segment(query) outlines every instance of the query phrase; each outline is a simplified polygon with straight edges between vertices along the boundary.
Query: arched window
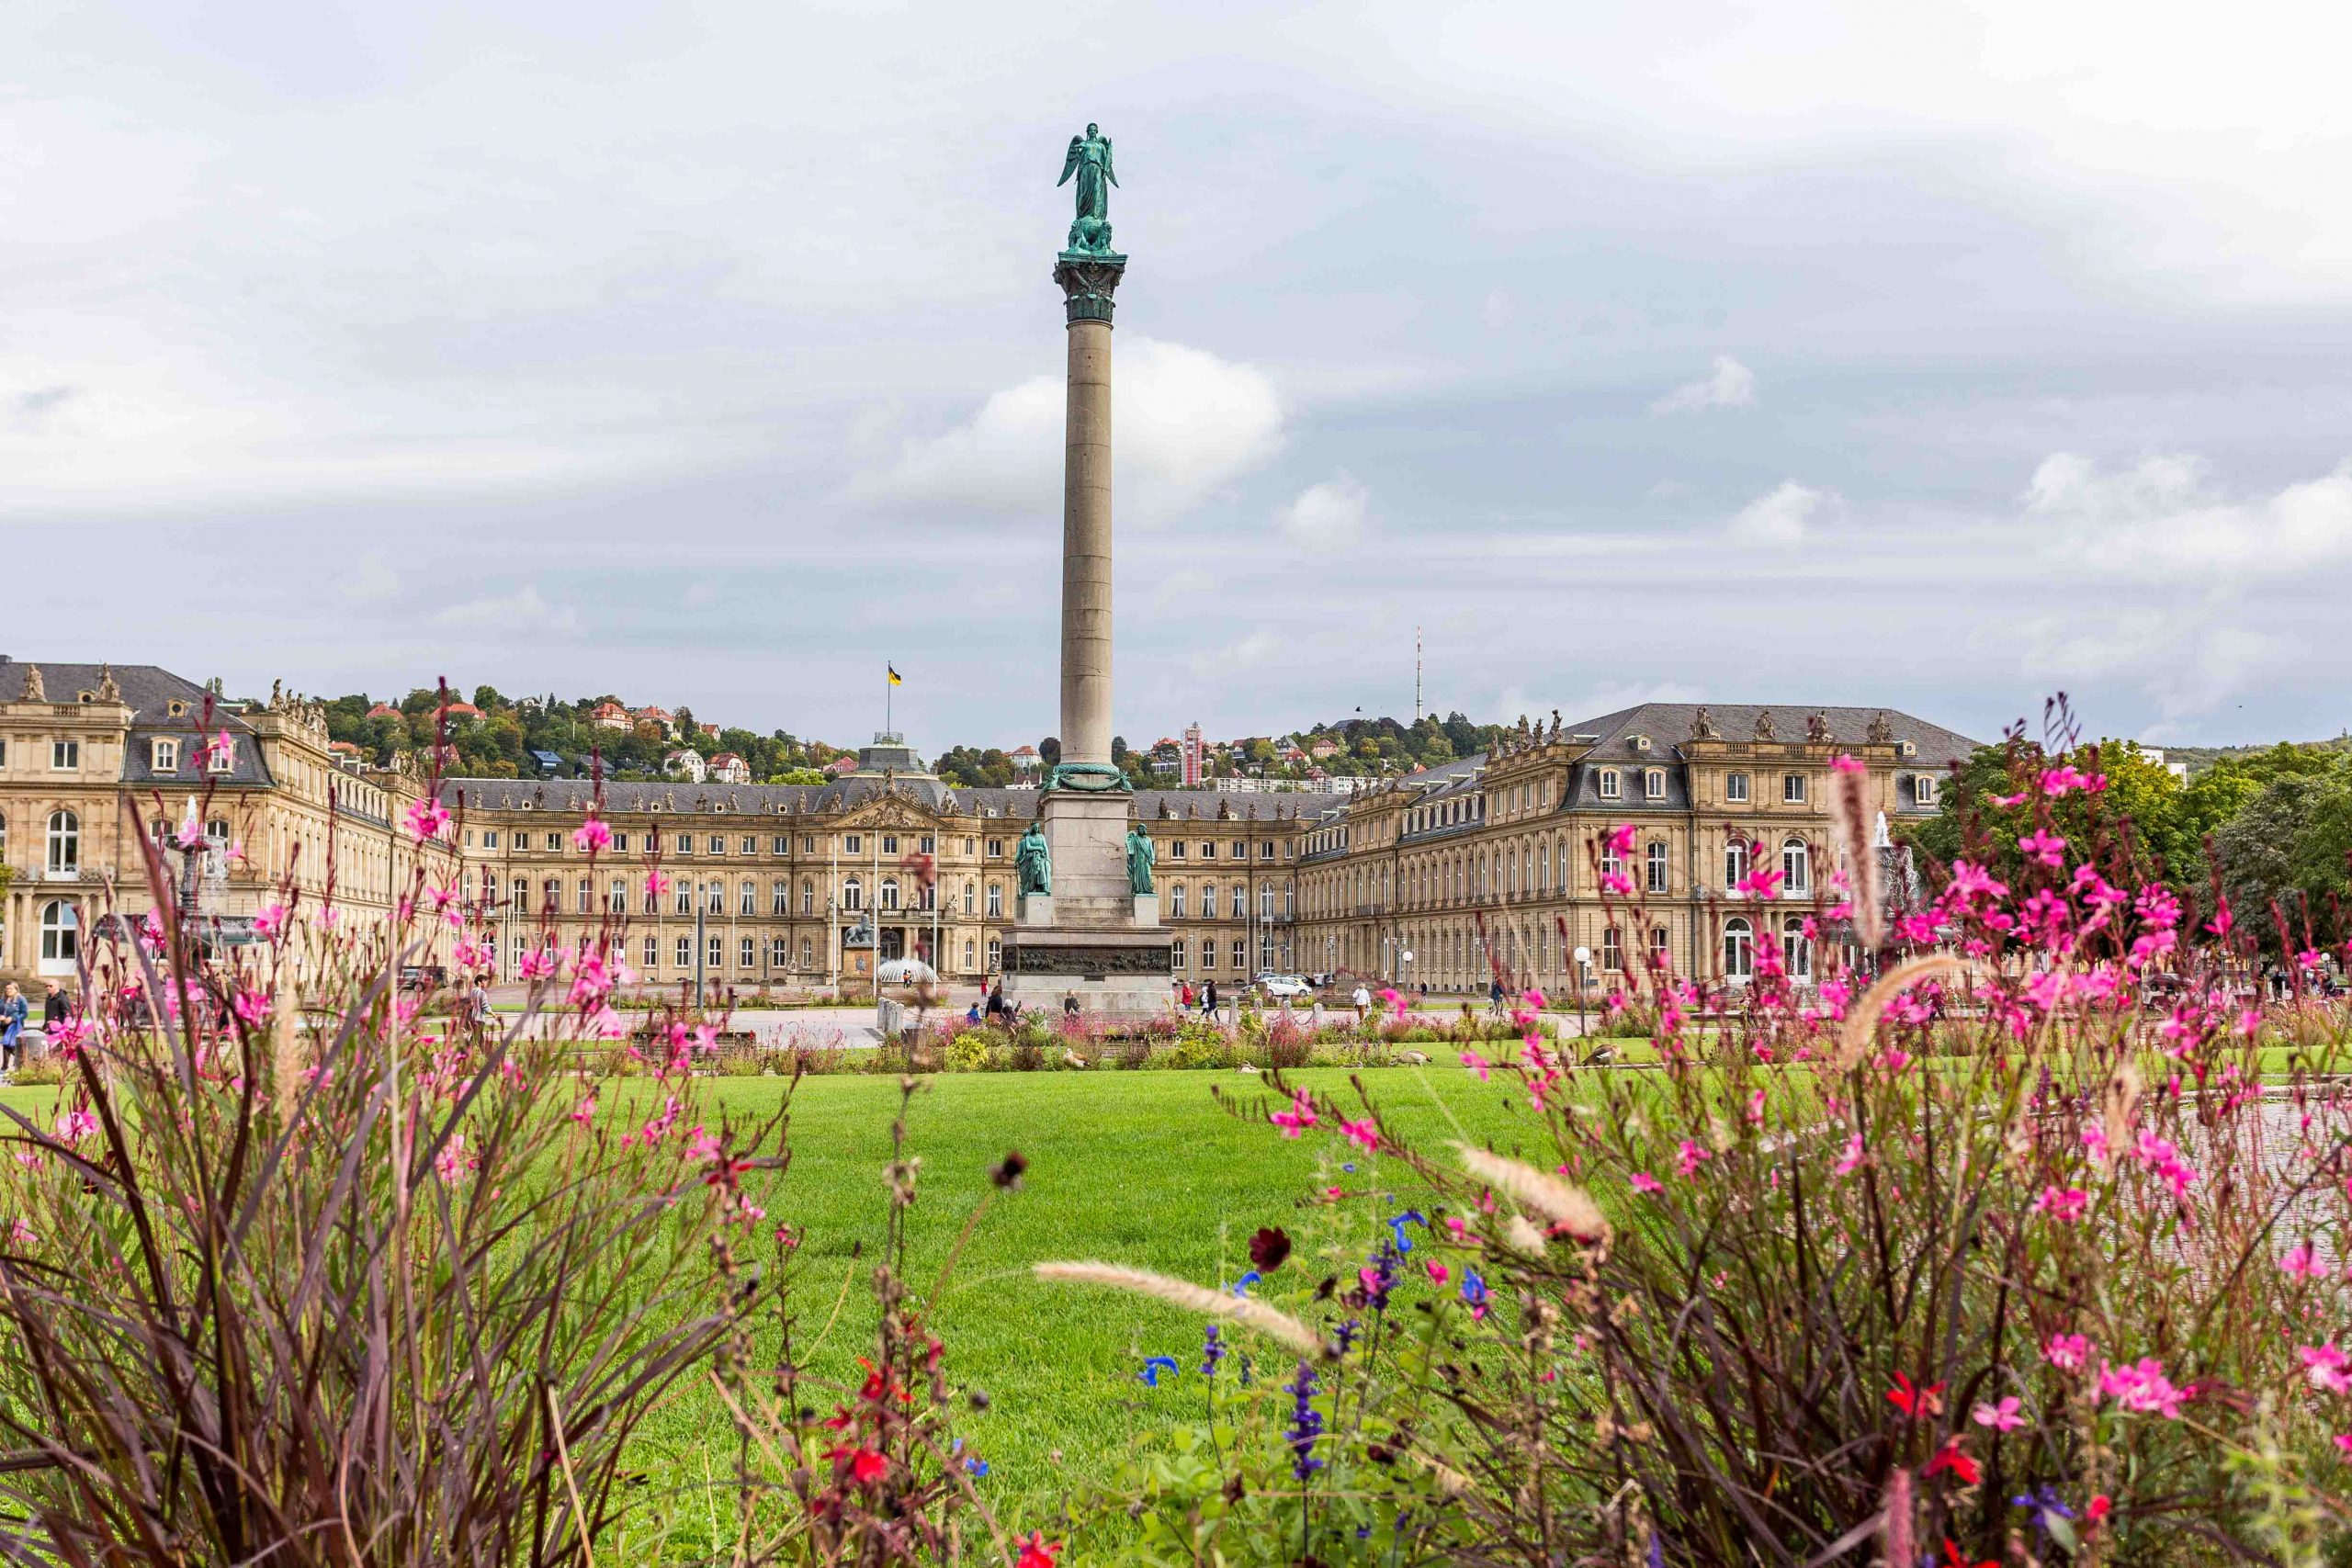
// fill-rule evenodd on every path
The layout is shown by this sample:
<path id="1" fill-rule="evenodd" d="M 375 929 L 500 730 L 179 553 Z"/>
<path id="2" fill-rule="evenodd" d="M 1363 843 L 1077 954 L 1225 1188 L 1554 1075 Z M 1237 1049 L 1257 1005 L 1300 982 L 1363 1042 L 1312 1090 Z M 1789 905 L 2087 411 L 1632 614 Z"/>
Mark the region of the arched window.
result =
<path id="1" fill-rule="evenodd" d="M 72 902 L 62 899 L 52 899 L 43 905 L 40 917 L 40 961 L 44 971 L 70 970 L 78 961 L 79 922 L 78 912 Z"/>
<path id="2" fill-rule="evenodd" d="M 711 914 L 723 914 L 725 908 L 725 886 L 723 882 L 713 880 L 704 885 L 707 911 Z M 716 967 L 719 960 L 713 959 L 711 964 Z"/>
<path id="3" fill-rule="evenodd" d="M 987 966 L 989 971 L 992 973 L 999 971 L 1001 967 L 1002 942 L 1001 938 L 991 936 L 987 942 Z"/>
<path id="4" fill-rule="evenodd" d="M 1735 835 L 1726 841 L 1724 865 L 1724 885 L 1727 890 L 1734 889 L 1747 876 L 1749 869 L 1749 846 L 1746 840 Z"/>
<path id="5" fill-rule="evenodd" d="M 1809 847 L 1802 838 L 1792 835 L 1784 840 L 1781 853 L 1781 868 L 1784 888 L 1791 893 L 1802 893 L 1808 890 L 1810 883 L 1810 861 Z"/>
<path id="6" fill-rule="evenodd" d="M 799 942 L 799 965 L 805 969 L 811 966 L 813 962 L 813 940 L 805 936 Z"/>
<path id="7" fill-rule="evenodd" d="M 800 913 L 805 916 L 813 914 L 815 891 L 813 880 L 805 877 L 801 884 Z"/>
<path id="8" fill-rule="evenodd" d="M 46 865 L 50 873 L 69 873 L 79 872 L 79 818 L 71 810 L 61 809 L 51 813 L 47 822 Z"/>
<path id="9" fill-rule="evenodd" d="M 1782 932 L 1782 965 L 1790 979 L 1799 981 L 1809 980 L 1811 976 L 1811 943 L 1804 933 L 1804 920 L 1800 917 L 1792 915 L 1784 918 Z"/>
<path id="10" fill-rule="evenodd" d="M 966 878 L 962 890 L 962 912 L 968 917 L 976 912 L 977 885 L 973 879 Z M 968 971 L 972 966 L 972 955 L 967 951 L 965 966 Z M 967 947 L 970 949 L 971 943 L 967 940 Z"/>
<path id="11" fill-rule="evenodd" d="M 968 972 L 976 965 L 976 943 L 974 939 L 968 937 L 964 940 L 962 967 Z"/>
<path id="12" fill-rule="evenodd" d="M 743 879 L 739 886 L 739 904 L 738 912 L 740 917 L 751 917 L 756 915 L 756 884 L 749 879 Z"/>
<path id="13" fill-rule="evenodd" d="M 899 908 L 899 885 L 895 877 L 884 877 L 879 884 L 879 893 L 880 908 L 886 911 L 893 911 Z"/>
<path id="14" fill-rule="evenodd" d="M 1745 983 L 1753 976 L 1753 943 L 1752 928 L 1745 918 L 1736 917 L 1726 922 L 1724 929 L 1724 967 L 1725 978 L 1736 983 Z"/>
<path id="15" fill-rule="evenodd" d="M 845 880 L 842 886 L 842 906 L 844 910 L 856 911 L 862 908 L 863 893 L 862 881 L 854 876 Z"/>
<path id="16" fill-rule="evenodd" d="M 1650 894 L 1663 894 L 1668 891 L 1668 846 L 1663 840 L 1653 840 L 1645 846 L 1645 889 Z"/>
<path id="17" fill-rule="evenodd" d="M 771 915 L 776 917 L 787 916 L 790 911 L 790 885 L 789 880 L 779 878 L 772 882 Z M 779 958 L 777 962 L 781 964 L 783 960 Z"/>
<path id="18" fill-rule="evenodd" d="M 542 901 L 545 910 L 551 914 L 560 911 L 560 884 L 559 878 L 548 877 L 542 884 Z"/>

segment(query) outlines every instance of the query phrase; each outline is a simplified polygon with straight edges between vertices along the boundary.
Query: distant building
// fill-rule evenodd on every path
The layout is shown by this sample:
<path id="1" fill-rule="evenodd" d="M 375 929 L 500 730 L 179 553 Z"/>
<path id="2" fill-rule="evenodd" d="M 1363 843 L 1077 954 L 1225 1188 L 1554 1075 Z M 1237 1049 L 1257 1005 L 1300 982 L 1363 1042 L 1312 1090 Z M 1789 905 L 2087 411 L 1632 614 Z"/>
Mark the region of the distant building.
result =
<path id="1" fill-rule="evenodd" d="M 528 758 L 542 777 L 556 777 L 561 773 L 565 765 L 565 759 L 559 753 L 551 750 L 536 749 L 528 751 Z"/>
<path id="2" fill-rule="evenodd" d="M 625 733 L 633 728 L 630 712 L 616 702 L 606 701 L 599 704 L 590 714 L 590 723 L 594 728 Z"/>
<path id="3" fill-rule="evenodd" d="M 675 717 L 667 710 L 656 705 L 630 711 L 629 716 L 636 724 L 653 724 L 665 737 L 675 733 Z"/>
<path id="4" fill-rule="evenodd" d="M 2143 747 L 2135 742 L 2127 742 L 2131 750 L 2144 761 L 2162 769 L 2177 781 L 2185 784 L 2189 776 L 2187 764 L 2168 761 L 2165 751 L 2160 749 Z"/>
<path id="5" fill-rule="evenodd" d="M 1018 774 L 1035 773 L 1042 768 L 1042 758 L 1036 747 L 1023 744 L 1008 754 L 1014 771 Z"/>
<path id="6" fill-rule="evenodd" d="M 751 783 L 751 769 L 744 758 L 731 751 L 722 751 L 712 757 L 707 764 L 709 778 L 716 782 L 739 784 Z"/>
<path id="7" fill-rule="evenodd" d="M 1204 779 L 1204 738 L 1200 723 L 1196 720 L 1184 728 L 1182 749 L 1182 783 L 1186 787 L 1198 787 Z"/>
<path id="8" fill-rule="evenodd" d="M 683 778 L 697 783 L 707 782 L 709 773 L 708 766 L 699 754 L 689 750 L 681 749 L 669 752 L 664 760 L 664 772 L 673 777 Z"/>
<path id="9" fill-rule="evenodd" d="M 379 702 L 369 708 L 365 716 L 369 719 L 384 717 L 401 718 L 405 716 L 401 710 L 391 705 Z"/>

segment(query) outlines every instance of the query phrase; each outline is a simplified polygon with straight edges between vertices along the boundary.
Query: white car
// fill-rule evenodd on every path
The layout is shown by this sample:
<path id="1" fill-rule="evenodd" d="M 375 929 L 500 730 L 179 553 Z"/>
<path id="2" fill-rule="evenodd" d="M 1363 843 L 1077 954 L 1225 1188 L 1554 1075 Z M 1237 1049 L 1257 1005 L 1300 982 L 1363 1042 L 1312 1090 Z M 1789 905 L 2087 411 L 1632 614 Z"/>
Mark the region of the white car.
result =
<path id="1" fill-rule="evenodd" d="M 1296 998 L 1309 996 L 1313 988 L 1304 977 L 1292 975 L 1268 975 L 1258 977 L 1257 986 L 1271 998 Z"/>

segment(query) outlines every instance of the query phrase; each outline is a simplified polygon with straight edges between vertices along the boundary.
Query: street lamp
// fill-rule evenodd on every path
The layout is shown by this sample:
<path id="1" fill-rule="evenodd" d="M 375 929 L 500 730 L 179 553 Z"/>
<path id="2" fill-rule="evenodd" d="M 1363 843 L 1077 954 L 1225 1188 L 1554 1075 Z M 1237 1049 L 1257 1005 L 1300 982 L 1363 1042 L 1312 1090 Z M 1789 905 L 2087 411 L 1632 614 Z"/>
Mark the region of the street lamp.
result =
<path id="1" fill-rule="evenodd" d="M 1585 1039 L 1587 1032 L 1586 1010 L 1589 975 L 1590 949 L 1580 944 L 1574 951 L 1573 957 L 1578 973 L 1579 1039 Z"/>

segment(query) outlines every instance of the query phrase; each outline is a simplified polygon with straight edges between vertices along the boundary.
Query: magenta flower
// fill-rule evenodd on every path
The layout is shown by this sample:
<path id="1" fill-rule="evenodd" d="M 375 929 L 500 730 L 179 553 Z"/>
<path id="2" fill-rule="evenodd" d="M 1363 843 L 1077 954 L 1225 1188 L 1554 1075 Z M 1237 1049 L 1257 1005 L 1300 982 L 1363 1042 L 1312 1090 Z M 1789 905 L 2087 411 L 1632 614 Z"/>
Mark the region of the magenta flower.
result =
<path id="1" fill-rule="evenodd" d="M 1664 1190 L 1662 1182 L 1646 1171 L 1635 1171 L 1631 1178 L 1631 1184 L 1638 1192 L 1654 1195 Z"/>
<path id="2" fill-rule="evenodd" d="M 1678 1159 L 1678 1170 L 1686 1179 L 1693 1175 L 1701 1164 L 1711 1157 L 1707 1151 L 1690 1140 L 1685 1139 L 1680 1142 Z"/>
<path id="3" fill-rule="evenodd" d="M 1629 823 L 1616 826 L 1611 829 L 1607 839 L 1608 847 L 1612 853 L 1620 856 L 1631 853 L 1635 844 L 1638 830 L 1634 825 Z"/>
<path id="4" fill-rule="evenodd" d="M 2063 837 L 2038 828 L 2033 833 L 2019 838 L 2017 841 L 2019 851 L 2030 858 L 2051 869 L 2062 869 L 2064 863 L 2064 854 L 2068 841 Z"/>
<path id="5" fill-rule="evenodd" d="M 2025 1424 L 2019 1413 L 2021 1403 L 2019 1397 L 2012 1395 L 2002 1398 L 1997 1404 L 1977 1404 L 1972 1413 L 1972 1419 L 1979 1425 L 2007 1433 Z"/>
<path id="6" fill-rule="evenodd" d="M 2081 1188 L 2072 1187 L 2063 1189 L 2052 1184 L 2046 1187 L 2032 1206 L 2033 1212 L 2047 1214 L 2062 1222 L 2071 1222 L 2080 1218 L 2086 1209 L 2089 1195 Z"/>
<path id="7" fill-rule="evenodd" d="M 1344 1138 L 1360 1145 L 1368 1152 L 1376 1152 L 1379 1143 L 1379 1134 L 1375 1123 L 1370 1119 L 1351 1122 L 1343 1119 L 1340 1123 L 1340 1130 Z"/>
<path id="8" fill-rule="evenodd" d="M 2077 1371 L 2086 1365 L 2091 1352 L 2091 1347 L 2086 1337 L 2079 1334 L 2052 1335 L 2047 1341 L 2043 1348 L 2045 1359 L 2051 1365 L 2063 1371 Z"/>
<path id="9" fill-rule="evenodd" d="M 99 1124 L 94 1115 L 86 1111 L 77 1109 L 59 1116 L 55 1123 L 55 1134 L 62 1142 L 73 1143 L 99 1131 Z"/>
<path id="10" fill-rule="evenodd" d="M 2306 1240 L 2291 1249 L 2280 1258 L 2278 1268 L 2291 1278 L 2320 1279 L 2326 1275 L 2327 1269 L 2318 1262 L 2312 1244 Z"/>
<path id="11" fill-rule="evenodd" d="M 1866 765 L 1850 754 L 1841 753 L 1834 759 L 1832 766 L 1835 771 L 1852 773 L 1866 773 Z"/>
<path id="12" fill-rule="evenodd" d="M 2338 1393 L 2352 1392 L 2352 1359 L 2332 1339 L 2317 1347 L 2299 1347 L 2298 1354 L 2313 1386 L 2324 1391 Z"/>
<path id="13" fill-rule="evenodd" d="M 436 799 L 428 796 L 412 803 L 406 813 L 406 825 L 413 837 L 420 843 L 432 840 L 440 834 L 451 819 L 450 815 Z"/>
<path id="14" fill-rule="evenodd" d="M 2101 1371 L 2098 1388 L 2102 1397 L 2114 1399 L 2121 1409 L 2142 1414 L 2158 1414 L 2168 1419 L 2179 1419 L 2182 1392 L 2168 1381 L 2159 1361 L 2153 1358 L 2143 1358 L 2135 1364 L 2124 1366 L 2110 1365 Z"/>
<path id="15" fill-rule="evenodd" d="M 1833 1168 L 1836 1175 L 1842 1177 L 1849 1175 L 1861 1164 L 1864 1156 L 1864 1142 L 1862 1134 L 1858 1131 L 1850 1134 L 1841 1156 Z"/>
<path id="16" fill-rule="evenodd" d="M 575 829 L 571 836 L 574 846 L 584 852 L 596 853 L 609 848 L 612 842 L 612 834 L 608 826 L 593 813 L 586 818 L 579 828 Z"/>
<path id="17" fill-rule="evenodd" d="M 1472 1051 L 1464 1051 L 1460 1055 L 1463 1065 L 1472 1070 L 1481 1081 L 1489 1081 L 1489 1063 L 1478 1054 Z"/>
<path id="18" fill-rule="evenodd" d="M 1272 1123 L 1283 1129 L 1286 1137 L 1298 1138 L 1305 1129 L 1317 1125 L 1317 1119 L 1309 1096 L 1303 1090 L 1295 1092 L 1290 1109 L 1271 1113 L 1269 1119 Z"/>

